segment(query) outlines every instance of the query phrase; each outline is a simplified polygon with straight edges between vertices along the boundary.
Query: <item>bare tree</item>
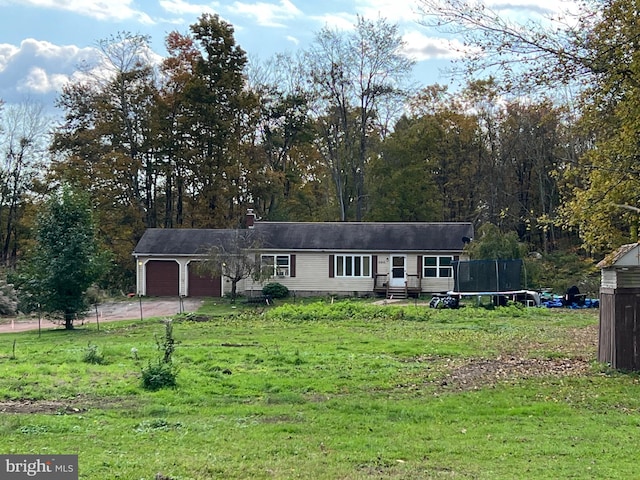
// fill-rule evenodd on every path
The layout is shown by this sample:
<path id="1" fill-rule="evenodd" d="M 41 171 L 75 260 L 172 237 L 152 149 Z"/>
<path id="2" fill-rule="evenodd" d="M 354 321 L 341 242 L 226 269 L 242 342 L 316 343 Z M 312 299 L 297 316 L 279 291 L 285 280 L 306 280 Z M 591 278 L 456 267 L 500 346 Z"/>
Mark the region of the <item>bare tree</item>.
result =
<path id="1" fill-rule="evenodd" d="M 588 81 L 599 69 L 597 60 L 593 56 L 588 36 L 599 19 L 598 9 L 592 7 L 589 0 L 580 5 L 581 11 L 552 13 L 548 10 L 540 8 L 540 15 L 530 16 L 524 21 L 519 21 L 505 12 L 489 6 L 484 2 L 465 0 L 418 0 L 418 8 L 423 16 L 420 24 L 461 40 L 463 45 L 456 47 L 452 42 L 452 49 L 457 51 L 460 60 L 455 62 L 451 73 L 458 74 L 492 76 L 508 89 L 527 88 L 528 94 L 535 87 Z"/>
<path id="2" fill-rule="evenodd" d="M 50 119 L 44 112 L 42 105 L 27 101 L 20 104 L 9 105 L 0 116 L 0 151 L 2 162 L 0 166 L 0 256 L 5 265 L 13 264 L 18 246 L 18 227 L 22 217 L 25 198 L 31 189 L 33 181 L 44 168 L 46 161 Z"/>
<path id="3" fill-rule="evenodd" d="M 369 21 L 359 17 L 354 31 L 348 34 L 324 28 L 317 36 L 314 47 L 308 54 L 307 65 L 317 101 L 314 109 L 319 129 L 318 148 L 331 170 L 339 203 L 341 220 L 346 221 L 352 203 L 355 209 L 353 216 L 357 221 L 362 220 L 366 207 L 365 176 L 368 162 L 376 140 L 380 138 L 381 133 L 389 130 L 387 122 L 392 120 L 386 113 L 393 110 L 392 105 L 404 99 L 408 88 L 408 78 L 414 62 L 399 53 L 403 42 L 396 25 L 389 24 L 386 20 Z"/>
<path id="4" fill-rule="evenodd" d="M 230 298 L 233 303 L 237 296 L 237 284 L 244 279 L 251 278 L 259 280 L 263 279 L 263 273 L 260 258 L 257 253 L 263 244 L 262 238 L 255 229 L 241 229 L 239 230 L 221 230 L 218 244 L 209 247 L 206 251 L 206 258 L 199 263 L 197 270 L 202 274 L 208 274 L 214 276 L 221 276 L 229 280 L 231 284 Z"/>

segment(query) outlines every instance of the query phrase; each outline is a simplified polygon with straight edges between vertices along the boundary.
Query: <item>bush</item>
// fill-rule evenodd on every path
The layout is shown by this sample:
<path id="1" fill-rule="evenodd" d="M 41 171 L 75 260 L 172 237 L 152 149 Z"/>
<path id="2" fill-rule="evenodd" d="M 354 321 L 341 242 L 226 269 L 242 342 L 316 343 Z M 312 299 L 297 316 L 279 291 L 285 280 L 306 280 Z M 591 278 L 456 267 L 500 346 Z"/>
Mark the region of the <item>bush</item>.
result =
<path id="1" fill-rule="evenodd" d="M 262 294 L 266 296 L 270 296 L 273 298 L 285 298 L 289 296 L 289 289 L 285 286 L 279 283 L 270 283 L 265 285 L 262 290 Z"/>
<path id="2" fill-rule="evenodd" d="M 164 388 L 171 388 L 177 386 L 177 368 L 172 364 L 159 361 L 153 364 L 149 362 L 148 366 L 142 370 L 142 385 L 144 389 L 154 391 Z"/>
<path id="3" fill-rule="evenodd" d="M 91 364 L 102 364 L 106 363 L 103 355 L 98 349 L 97 345 L 89 343 L 87 348 L 83 356 L 83 362 Z"/>
<path id="4" fill-rule="evenodd" d="M 175 339 L 173 335 L 173 324 L 170 319 L 165 322 L 165 333 L 161 340 L 156 338 L 156 343 L 160 354 L 156 363 L 149 362 L 147 367 L 142 369 L 142 385 L 144 389 L 154 391 L 163 388 L 171 388 L 177 386 L 177 380 L 178 368 L 172 363 L 172 358 L 175 348 Z"/>
<path id="5" fill-rule="evenodd" d="M 13 285 L 9 283 L 4 273 L 0 273 L 0 315 L 15 315 L 18 309 L 18 297 Z"/>
<path id="6" fill-rule="evenodd" d="M 576 252 L 566 251 L 542 255 L 540 259 L 526 258 L 525 263 L 528 280 L 527 288 L 550 288 L 555 294 L 564 294 L 568 288 L 574 285 L 578 286 L 581 293 L 597 297 L 599 291 L 600 273 L 593 259 L 582 257 Z"/>

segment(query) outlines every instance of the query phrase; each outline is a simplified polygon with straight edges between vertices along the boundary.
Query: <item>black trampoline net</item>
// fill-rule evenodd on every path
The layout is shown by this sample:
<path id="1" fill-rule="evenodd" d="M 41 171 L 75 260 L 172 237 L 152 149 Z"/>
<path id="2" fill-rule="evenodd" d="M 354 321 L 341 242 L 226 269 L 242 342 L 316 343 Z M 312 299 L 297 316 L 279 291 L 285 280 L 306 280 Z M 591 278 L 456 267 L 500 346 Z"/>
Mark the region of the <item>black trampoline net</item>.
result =
<path id="1" fill-rule="evenodd" d="M 503 292 L 508 291 L 521 290 L 523 263 L 521 259 L 511 259 L 509 260 L 481 260 L 461 261 L 453 262 L 454 268 L 455 291 L 459 292 Z"/>

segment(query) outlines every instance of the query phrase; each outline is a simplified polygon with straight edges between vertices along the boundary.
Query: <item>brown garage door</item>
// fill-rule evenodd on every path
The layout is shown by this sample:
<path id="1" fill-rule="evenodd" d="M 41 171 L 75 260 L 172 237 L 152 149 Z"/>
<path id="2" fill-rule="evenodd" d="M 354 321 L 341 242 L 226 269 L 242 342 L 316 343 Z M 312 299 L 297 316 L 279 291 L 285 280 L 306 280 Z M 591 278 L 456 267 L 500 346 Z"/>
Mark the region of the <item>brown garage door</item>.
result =
<path id="1" fill-rule="evenodd" d="M 197 269 L 197 262 L 190 262 L 188 266 L 188 296 L 193 297 L 221 297 L 222 293 L 221 282 L 221 276 L 214 277 L 198 274 Z"/>
<path id="2" fill-rule="evenodd" d="M 177 262 L 173 261 L 162 261 L 154 260 L 146 263 L 146 292 L 147 296 L 179 296 L 179 266 Z"/>

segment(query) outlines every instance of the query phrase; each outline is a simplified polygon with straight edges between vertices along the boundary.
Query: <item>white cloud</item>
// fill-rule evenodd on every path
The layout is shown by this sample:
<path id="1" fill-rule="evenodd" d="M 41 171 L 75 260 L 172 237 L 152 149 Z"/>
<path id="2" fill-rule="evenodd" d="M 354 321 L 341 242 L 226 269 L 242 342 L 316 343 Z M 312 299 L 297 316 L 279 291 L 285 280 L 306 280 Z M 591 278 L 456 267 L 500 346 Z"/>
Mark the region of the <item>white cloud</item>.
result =
<path id="1" fill-rule="evenodd" d="M 286 38 L 287 40 L 295 45 L 299 45 L 300 41 L 299 39 L 293 36 L 288 35 Z"/>
<path id="2" fill-rule="evenodd" d="M 313 18 L 324 28 L 328 28 L 332 30 L 353 30 L 357 21 L 356 15 L 347 14 L 346 12 L 341 14 L 329 14 L 318 16 Z"/>
<path id="3" fill-rule="evenodd" d="M 77 77 L 79 64 L 94 64 L 99 56 L 94 48 L 80 48 L 72 45 L 62 46 L 56 45 L 49 42 L 32 39 L 25 39 L 18 47 L 6 44 L 0 45 L 0 97 L 9 103 L 18 102 L 25 96 L 39 96 L 46 95 L 52 98 L 56 96 L 66 82 Z"/>
<path id="4" fill-rule="evenodd" d="M 16 46 L 8 44 L 0 44 L 0 73 L 4 70 L 9 63 L 11 59 L 19 50 Z"/>
<path id="5" fill-rule="evenodd" d="M 369 19 L 374 19 L 380 17 L 384 18 L 391 23 L 413 22 L 418 19 L 416 0 L 356 0 L 356 7 L 362 16 Z"/>
<path id="6" fill-rule="evenodd" d="M 278 4 L 262 2 L 250 3 L 234 2 L 231 8 L 229 8 L 229 12 L 237 13 L 254 19 L 260 26 L 275 27 L 281 27 L 285 26 L 284 21 L 290 20 L 301 16 L 302 12 L 289 0 L 280 0 Z"/>
<path id="7" fill-rule="evenodd" d="M 177 15 L 184 15 L 199 16 L 204 13 L 214 14 L 218 10 L 220 6 L 218 2 L 210 2 L 206 4 L 190 3 L 183 0 L 162 0 L 158 3 L 166 12 Z"/>
<path id="8" fill-rule="evenodd" d="M 548 1 L 542 0 L 534 2 L 530 0 L 486 0 L 485 2 L 487 6 L 497 11 L 518 12 L 532 12 L 542 14 L 547 14 L 558 11 L 562 1 Z"/>
<path id="9" fill-rule="evenodd" d="M 154 24 L 153 20 L 144 12 L 130 7 L 134 0 L 24 0 L 7 0 L 10 2 L 22 6 L 27 6 L 60 10 L 70 12 L 100 20 L 118 21 L 129 20 L 136 20 L 141 23 L 146 24 Z"/>
<path id="10" fill-rule="evenodd" d="M 68 78 L 63 75 L 48 75 L 44 69 L 40 67 L 32 67 L 24 78 L 22 83 L 17 86 L 17 92 L 24 93 L 46 94 L 57 90 L 65 84 Z"/>
<path id="11" fill-rule="evenodd" d="M 404 34 L 403 39 L 406 44 L 402 54 L 416 61 L 422 61 L 434 59 L 452 59 L 461 57 L 465 48 L 464 45 L 455 39 L 451 40 L 429 37 L 417 31 L 412 31 Z"/>

